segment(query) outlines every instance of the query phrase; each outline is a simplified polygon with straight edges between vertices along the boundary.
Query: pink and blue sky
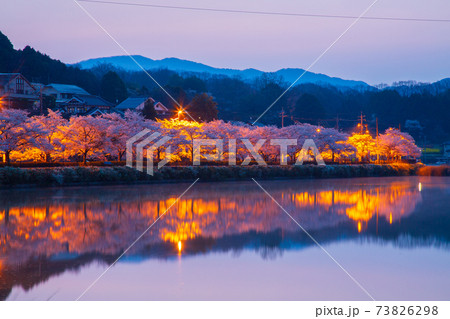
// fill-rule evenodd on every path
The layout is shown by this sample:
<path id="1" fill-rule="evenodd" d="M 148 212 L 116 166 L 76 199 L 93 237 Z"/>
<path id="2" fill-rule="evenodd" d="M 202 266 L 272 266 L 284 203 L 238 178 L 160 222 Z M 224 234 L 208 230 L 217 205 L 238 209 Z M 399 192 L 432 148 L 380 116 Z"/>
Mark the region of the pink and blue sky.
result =
<path id="1" fill-rule="evenodd" d="M 143 55 L 153 59 L 175 57 L 203 63 L 216 67 L 233 68 L 255 68 L 266 71 L 274 71 L 281 68 L 306 68 L 354 21 L 347 19 L 254 15 L 218 12 L 205 12 L 157 8 L 148 8 L 80 2 L 130 53 Z M 372 84 L 402 80 L 413 80 L 430 82 L 450 77 L 450 22 L 415 22 L 375 20 L 360 20 L 310 71 L 349 79 L 362 80 Z M 0 14 L 0 30 L 8 36 L 18 50 L 29 44 L 36 49 L 64 62 L 73 63 L 84 59 L 125 54 L 72 0 L 15 0 L 2 2 Z M 245 10 L 359 16 L 374 0 L 229 0 L 225 2 L 210 0 L 120 0 L 125 2 L 146 3 L 165 5 Z M 416 18 L 450 19 L 450 0 L 379 0 L 366 16 Z"/>

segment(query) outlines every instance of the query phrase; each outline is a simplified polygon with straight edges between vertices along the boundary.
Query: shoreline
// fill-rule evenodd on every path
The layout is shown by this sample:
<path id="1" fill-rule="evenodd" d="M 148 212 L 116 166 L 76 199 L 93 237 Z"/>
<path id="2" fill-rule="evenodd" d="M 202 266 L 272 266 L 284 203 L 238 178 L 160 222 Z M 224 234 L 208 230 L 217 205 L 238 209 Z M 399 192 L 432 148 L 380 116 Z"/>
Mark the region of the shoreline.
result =
<path id="1" fill-rule="evenodd" d="M 124 166 L 116 167 L 68 167 L 34 168 L 0 167 L 0 189 L 17 188 L 50 187 L 83 186 L 148 184 L 159 183 L 176 183 L 191 182 L 197 178 L 201 181 L 230 181 L 247 180 L 254 178 L 262 180 L 303 179 L 346 178 L 425 175 L 430 176 L 450 176 L 450 166 L 433 167 L 420 164 L 355 164 L 351 165 L 336 165 L 320 166 L 312 165 L 290 166 L 203 166 L 165 167 L 155 171 L 153 176 Z"/>

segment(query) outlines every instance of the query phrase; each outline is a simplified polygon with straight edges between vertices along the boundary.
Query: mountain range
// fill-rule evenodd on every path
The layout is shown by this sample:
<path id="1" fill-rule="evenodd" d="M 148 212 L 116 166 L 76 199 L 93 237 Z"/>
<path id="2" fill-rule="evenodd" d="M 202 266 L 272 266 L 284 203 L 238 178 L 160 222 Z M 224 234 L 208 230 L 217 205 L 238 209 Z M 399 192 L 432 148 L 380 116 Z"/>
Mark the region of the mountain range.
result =
<path id="1" fill-rule="evenodd" d="M 255 69 L 247 69 L 243 70 L 223 68 L 216 68 L 201 63 L 175 58 L 167 58 L 159 60 L 155 60 L 139 55 L 133 55 L 133 60 L 128 56 L 116 56 L 88 59 L 73 65 L 83 69 L 90 69 L 103 64 L 107 64 L 128 71 L 139 71 L 142 69 L 135 63 L 137 62 L 146 70 L 166 69 L 181 73 L 204 73 L 212 75 L 221 75 L 231 77 L 238 77 L 245 81 L 250 81 L 255 79 L 266 73 L 276 76 L 288 83 L 292 83 L 305 71 L 304 69 L 294 68 L 281 69 L 275 72 L 266 72 Z M 368 84 L 362 81 L 347 80 L 322 74 L 310 72 L 306 72 L 296 84 L 312 83 L 322 85 L 331 85 L 337 87 L 345 88 L 366 89 L 371 87 Z"/>

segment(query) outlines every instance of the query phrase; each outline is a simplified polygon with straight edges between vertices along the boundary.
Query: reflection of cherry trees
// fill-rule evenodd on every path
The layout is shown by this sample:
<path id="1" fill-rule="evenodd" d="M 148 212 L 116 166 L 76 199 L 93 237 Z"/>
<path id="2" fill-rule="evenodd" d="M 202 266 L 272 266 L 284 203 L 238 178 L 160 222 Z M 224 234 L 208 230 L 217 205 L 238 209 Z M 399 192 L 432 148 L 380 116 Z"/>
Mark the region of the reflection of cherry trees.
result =
<path id="1" fill-rule="evenodd" d="M 17 198 L 6 195 L 0 197 L 0 251 L 6 263 L 24 262 L 33 257 L 44 256 L 49 257 L 63 253 L 76 254 L 100 253 L 106 255 L 118 254 L 174 203 L 177 198 L 171 187 L 158 186 L 159 191 L 149 190 L 145 187 L 130 189 L 101 187 L 93 191 L 74 190 L 69 193 L 58 191 L 52 196 L 46 192 L 48 200 L 37 200 L 42 194 L 26 197 L 19 194 Z M 280 229 L 286 232 L 298 233 L 298 227 L 289 221 L 276 204 L 263 193 L 244 184 L 231 189 L 225 184 L 219 187 L 201 186 L 176 203 L 136 245 L 132 253 L 165 242 L 175 244 L 197 238 L 210 238 L 215 239 L 252 232 L 269 233 Z M 274 197 L 308 230 L 329 229 L 347 221 L 365 224 L 374 217 L 394 222 L 411 213 L 421 198 L 418 190 L 410 187 L 409 183 L 393 183 L 388 185 L 365 189 L 341 188 L 336 189 L 328 187 L 313 190 L 283 187 L 271 190 Z"/>

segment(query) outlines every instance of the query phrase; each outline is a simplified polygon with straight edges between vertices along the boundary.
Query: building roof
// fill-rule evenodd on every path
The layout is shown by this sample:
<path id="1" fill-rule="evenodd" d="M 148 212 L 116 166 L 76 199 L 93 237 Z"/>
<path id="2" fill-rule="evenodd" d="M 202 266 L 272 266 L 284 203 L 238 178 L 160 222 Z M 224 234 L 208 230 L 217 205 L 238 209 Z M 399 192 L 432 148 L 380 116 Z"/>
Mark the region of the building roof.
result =
<path id="1" fill-rule="evenodd" d="M 0 86 L 3 86 L 10 82 L 11 80 L 12 79 L 21 74 L 19 73 L 0 73 Z"/>
<path id="2" fill-rule="evenodd" d="M 154 106 L 155 110 L 159 110 L 162 111 L 167 112 L 169 111 L 167 107 L 166 107 L 160 102 L 156 102 Z"/>
<path id="3" fill-rule="evenodd" d="M 85 95 L 78 94 L 73 96 L 74 97 L 70 99 L 63 103 L 61 104 L 63 105 L 67 105 L 74 104 L 69 102 L 75 100 L 79 100 L 83 105 L 88 106 L 105 106 L 112 107 L 115 105 L 98 96 L 90 95 L 89 94 Z"/>
<path id="4" fill-rule="evenodd" d="M 83 114 L 85 116 L 93 116 L 106 114 L 108 112 L 105 112 L 96 107 L 93 107 Z"/>
<path id="5" fill-rule="evenodd" d="M 0 87 L 3 87 L 7 84 L 13 79 L 19 76 L 20 77 L 33 88 L 34 88 L 32 84 L 20 73 L 0 73 Z"/>
<path id="6" fill-rule="evenodd" d="M 140 105 L 149 99 L 151 99 L 154 103 L 154 100 L 150 97 L 130 97 L 125 100 L 115 107 L 118 109 L 123 110 L 131 109 L 135 109 Z"/>
<path id="7" fill-rule="evenodd" d="M 39 91 L 40 90 L 45 87 L 45 85 L 41 83 L 36 83 L 32 82 L 31 84 L 35 89 Z"/>
<path id="8" fill-rule="evenodd" d="M 51 87 L 55 89 L 57 91 L 61 93 L 80 94 L 85 95 L 89 95 L 89 93 L 83 89 L 75 85 L 60 84 L 52 83 L 45 86 L 47 87 Z"/>

